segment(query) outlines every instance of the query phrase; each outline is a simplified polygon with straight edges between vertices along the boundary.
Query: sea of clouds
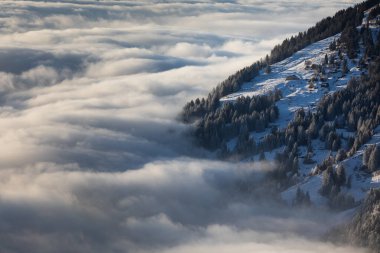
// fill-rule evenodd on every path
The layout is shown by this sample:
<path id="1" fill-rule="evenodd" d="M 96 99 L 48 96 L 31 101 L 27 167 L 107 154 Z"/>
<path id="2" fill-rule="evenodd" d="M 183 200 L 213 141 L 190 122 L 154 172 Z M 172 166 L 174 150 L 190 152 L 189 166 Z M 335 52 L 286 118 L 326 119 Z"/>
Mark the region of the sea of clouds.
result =
<path id="1" fill-rule="evenodd" d="M 323 0 L 308 2 L 296 0 L 268 1 L 102 1 L 88 0 L 46 1 L 12 1 L 2 0 L 0 7 L 0 252 L 177 252 L 317 252 L 359 252 L 359 250 L 320 242 L 318 238 L 335 217 L 321 210 L 313 212 L 286 210 L 266 201 L 258 201 L 249 190 L 273 164 L 236 164 L 212 160 L 211 153 L 194 146 L 187 133 L 189 127 L 176 120 L 184 104 L 191 99 L 205 95 L 218 83 L 237 70 L 264 56 L 275 45 L 285 38 L 308 28 L 318 20 L 358 1 L 329 1 Z"/>

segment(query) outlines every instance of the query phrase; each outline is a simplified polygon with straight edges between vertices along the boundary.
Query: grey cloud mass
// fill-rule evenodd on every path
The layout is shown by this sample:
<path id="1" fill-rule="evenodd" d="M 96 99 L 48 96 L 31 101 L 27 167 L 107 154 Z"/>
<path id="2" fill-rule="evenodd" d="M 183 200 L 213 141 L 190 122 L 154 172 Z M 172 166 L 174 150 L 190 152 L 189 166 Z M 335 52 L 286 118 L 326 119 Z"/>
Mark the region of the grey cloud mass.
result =
<path id="1" fill-rule="evenodd" d="M 294 214 L 295 210 L 284 210 L 268 203 L 258 201 L 241 185 L 245 183 L 252 185 L 257 181 L 263 168 L 270 169 L 270 165 L 262 164 L 239 166 L 231 164 L 203 160 L 178 159 L 151 163 L 138 170 L 131 170 L 120 173 L 96 173 L 79 171 L 75 165 L 58 166 L 50 164 L 42 164 L 26 168 L 22 171 L 6 170 L 1 172 L 1 188 L 0 213 L 2 217 L 0 243 L 6 252 L 24 252 L 27 246 L 29 252 L 207 252 L 230 252 L 242 251 L 276 252 L 284 248 L 284 252 L 362 252 L 358 249 L 342 248 L 318 242 L 316 236 L 335 218 L 322 211 L 317 212 L 310 216 L 310 210 L 301 210 Z M 308 230 L 313 231 L 307 235 L 299 233 Z"/>
<path id="2" fill-rule="evenodd" d="M 4 1 L 0 4 L 0 252 L 135 252 L 139 253 L 168 252 L 184 253 L 189 252 L 362 252 L 358 249 L 337 246 L 319 241 L 319 237 L 334 216 L 322 212 L 310 217 L 310 211 L 278 210 L 274 204 L 258 201 L 249 186 L 258 182 L 263 172 L 272 169 L 273 164 L 246 163 L 238 164 L 214 161 L 213 154 L 194 146 L 187 134 L 188 127 L 175 120 L 186 101 L 204 95 L 218 83 L 237 70 L 264 56 L 275 45 L 286 37 L 308 28 L 318 20 L 358 1 L 252 1 L 97 1 L 93 0 L 73 1 Z"/>

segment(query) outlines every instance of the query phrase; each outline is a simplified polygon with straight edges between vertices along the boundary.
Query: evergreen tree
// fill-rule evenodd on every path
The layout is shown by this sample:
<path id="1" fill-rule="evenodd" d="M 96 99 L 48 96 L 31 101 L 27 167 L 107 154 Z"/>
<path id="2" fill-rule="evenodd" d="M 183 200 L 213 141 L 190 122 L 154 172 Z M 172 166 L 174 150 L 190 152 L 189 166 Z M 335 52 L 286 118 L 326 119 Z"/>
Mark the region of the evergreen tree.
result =
<path id="1" fill-rule="evenodd" d="M 343 75 L 346 75 L 347 74 L 349 70 L 348 71 L 347 61 L 348 60 L 344 59 L 342 65 L 342 70 L 341 70 Z"/>
<path id="2" fill-rule="evenodd" d="M 293 160 L 293 164 L 292 169 L 295 174 L 298 174 L 299 170 L 299 161 L 297 155 Z"/>
<path id="3" fill-rule="evenodd" d="M 262 150 L 259 157 L 259 161 L 263 161 L 266 160 L 265 154 Z"/>
<path id="4" fill-rule="evenodd" d="M 336 155 L 336 161 L 339 162 L 344 160 L 345 158 L 346 160 L 346 153 L 343 149 L 339 149 Z"/>
<path id="5" fill-rule="evenodd" d="M 311 204 L 311 202 L 309 192 L 304 193 L 300 188 L 298 185 L 295 198 L 293 202 L 293 205 L 296 206 L 310 206 Z"/>
<path id="6" fill-rule="evenodd" d="M 265 73 L 267 74 L 271 73 L 271 66 L 268 64 L 265 69 Z"/>
<path id="7" fill-rule="evenodd" d="M 304 159 L 303 163 L 306 164 L 312 164 L 316 162 L 313 160 L 312 159 L 312 153 L 307 153 L 304 158 Z"/>
<path id="8" fill-rule="evenodd" d="M 348 189 L 350 189 L 352 185 L 352 175 L 350 175 L 347 180 L 347 181 L 346 185 Z"/>
<path id="9" fill-rule="evenodd" d="M 308 138 L 307 145 L 307 153 L 311 153 L 312 155 L 313 151 L 313 148 L 311 138 Z"/>
<path id="10" fill-rule="evenodd" d="M 374 171 L 376 171 L 380 169 L 380 146 L 379 148 L 378 146 L 374 148 L 369 158 L 368 163 L 368 169 L 373 172 Z"/>
<path id="11" fill-rule="evenodd" d="M 336 41 L 334 40 L 331 44 L 330 42 L 329 48 L 331 51 L 335 51 L 336 49 Z"/>
<path id="12" fill-rule="evenodd" d="M 337 182 L 339 186 L 343 186 L 346 182 L 346 174 L 344 166 L 341 164 L 337 166 L 336 172 Z"/>
<path id="13" fill-rule="evenodd" d="M 325 196 L 329 196 L 332 190 L 334 183 L 333 178 L 334 178 L 333 174 L 332 167 L 328 167 L 327 169 L 323 171 L 322 178 L 322 185 L 319 191 L 321 195 Z"/>
<path id="14" fill-rule="evenodd" d="M 368 145 L 363 153 L 363 165 L 368 166 L 368 164 L 370 157 L 372 153 L 375 148 L 375 145 Z"/>

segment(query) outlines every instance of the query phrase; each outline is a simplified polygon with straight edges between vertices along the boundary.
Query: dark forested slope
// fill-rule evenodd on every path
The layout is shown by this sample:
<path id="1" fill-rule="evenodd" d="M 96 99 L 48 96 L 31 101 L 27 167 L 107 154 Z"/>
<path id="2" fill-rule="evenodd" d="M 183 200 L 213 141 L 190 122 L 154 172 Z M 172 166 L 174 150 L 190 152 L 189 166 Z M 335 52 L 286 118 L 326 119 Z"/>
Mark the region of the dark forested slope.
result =
<path id="1" fill-rule="evenodd" d="M 328 235 L 328 239 L 334 242 L 344 243 L 344 244 L 348 243 L 354 245 L 369 248 L 373 252 L 380 253 L 380 189 L 372 189 L 368 194 L 367 198 L 361 206 L 357 214 L 353 218 L 351 222 L 344 226 L 338 228 L 334 230 Z"/>

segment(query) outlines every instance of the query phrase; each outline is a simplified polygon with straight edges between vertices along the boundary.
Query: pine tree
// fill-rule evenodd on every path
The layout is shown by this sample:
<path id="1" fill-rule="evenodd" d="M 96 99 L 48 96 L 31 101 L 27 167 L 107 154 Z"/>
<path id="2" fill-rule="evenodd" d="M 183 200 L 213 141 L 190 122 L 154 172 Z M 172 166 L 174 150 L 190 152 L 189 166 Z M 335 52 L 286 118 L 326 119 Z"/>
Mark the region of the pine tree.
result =
<path id="1" fill-rule="evenodd" d="M 267 74 L 271 73 L 271 66 L 268 64 L 265 69 L 265 73 Z"/>
<path id="2" fill-rule="evenodd" d="M 307 145 L 307 151 L 308 155 L 310 152 L 312 154 L 313 153 L 313 149 L 312 142 L 310 138 L 308 138 Z"/>
<path id="3" fill-rule="evenodd" d="M 225 141 L 223 141 L 220 152 L 220 157 L 223 159 L 228 157 L 229 153 L 229 151 L 227 145 Z"/>
<path id="4" fill-rule="evenodd" d="M 380 167 L 380 147 L 375 147 L 372 152 L 369 158 L 368 163 L 368 169 L 372 172 L 378 170 Z"/>
<path id="5" fill-rule="evenodd" d="M 368 163 L 371 155 L 375 147 L 375 145 L 368 145 L 363 153 L 363 165 L 368 166 Z"/>
<path id="6" fill-rule="evenodd" d="M 335 51 L 336 49 L 336 41 L 335 40 L 329 45 L 329 49 L 332 51 Z"/>
<path id="7" fill-rule="evenodd" d="M 345 158 L 346 160 L 346 153 L 343 149 L 339 149 L 336 155 L 335 160 L 338 162 L 340 162 L 344 160 Z"/>
<path id="8" fill-rule="evenodd" d="M 295 174 L 298 174 L 299 170 L 299 161 L 297 155 L 293 160 L 293 164 L 292 169 Z"/>
<path id="9" fill-rule="evenodd" d="M 265 154 L 262 150 L 259 157 L 259 161 L 263 161 L 266 160 Z"/>
<path id="10" fill-rule="evenodd" d="M 336 172 L 337 178 L 337 182 L 339 186 L 343 186 L 346 182 L 346 174 L 344 166 L 341 164 L 337 166 Z"/>
<path id="11" fill-rule="evenodd" d="M 305 155 L 303 163 L 306 164 L 312 164 L 316 162 L 313 160 L 312 159 L 312 153 L 308 152 L 310 153 L 308 153 Z"/>
<path id="12" fill-rule="evenodd" d="M 311 203 L 311 201 L 309 192 L 307 190 L 305 197 L 305 201 L 309 206 Z"/>
<path id="13" fill-rule="evenodd" d="M 335 56 L 334 55 L 330 55 L 329 62 L 330 66 L 331 65 L 335 64 Z"/>
<path id="14" fill-rule="evenodd" d="M 329 167 L 327 169 L 323 171 L 322 178 L 322 185 L 319 191 L 321 195 L 325 196 L 329 196 L 331 192 L 332 188 L 334 184 L 333 179 L 333 174 L 332 169 L 333 168 Z"/>
<path id="15" fill-rule="evenodd" d="M 293 205 L 298 206 L 310 206 L 311 204 L 311 202 L 309 192 L 304 193 L 300 188 L 298 185 L 295 198 L 293 202 Z"/>
<path id="16" fill-rule="evenodd" d="M 347 61 L 348 60 L 344 59 L 342 65 L 342 75 L 346 75 L 347 74 L 349 70 L 348 71 Z"/>
<path id="17" fill-rule="evenodd" d="M 346 185 L 348 189 L 350 189 L 352 185 L 352 175 L 350 175 L 347 180 L 347 181 Z"/>

